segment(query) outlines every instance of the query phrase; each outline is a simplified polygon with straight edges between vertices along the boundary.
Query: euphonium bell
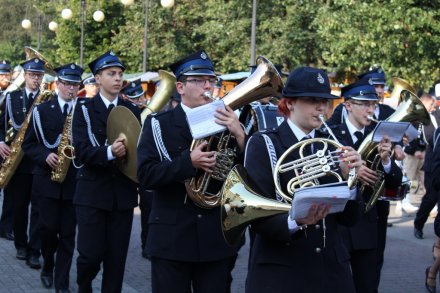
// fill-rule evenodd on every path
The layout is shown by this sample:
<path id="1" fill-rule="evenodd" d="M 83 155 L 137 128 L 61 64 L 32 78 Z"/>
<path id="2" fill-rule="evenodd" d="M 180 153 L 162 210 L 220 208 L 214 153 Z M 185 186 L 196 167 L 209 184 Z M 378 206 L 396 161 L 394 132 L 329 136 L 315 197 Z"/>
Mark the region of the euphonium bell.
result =
<path id="1" fill-rule="evenodd" d="M 280 214 L 287 213 L 290 209 L 291 205 L 266 198 L 258 194 L 249 187 L 246 170 L 240 165 L 236 165 L 229 173 L 225 181 L 221 192 L 222 196 L 221 201 L 221 218 L 223 235 L 227 243 L 232 246 L 237 245 L 243 236 L 247 226 L 257 219 Z"/>

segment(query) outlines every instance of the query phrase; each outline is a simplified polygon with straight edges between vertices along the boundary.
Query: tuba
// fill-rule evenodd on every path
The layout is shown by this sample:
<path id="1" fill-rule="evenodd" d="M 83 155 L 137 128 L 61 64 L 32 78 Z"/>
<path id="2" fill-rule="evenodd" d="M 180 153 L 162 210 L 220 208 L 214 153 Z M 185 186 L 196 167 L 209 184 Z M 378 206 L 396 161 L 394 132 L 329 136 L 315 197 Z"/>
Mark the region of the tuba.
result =
<path id="1" fill-rule="evenodd" d="M 408 82 L 402 79 L 394 77 L 392 82 L 395 86 L 391 95 L 397 97 L 400 102 L 396 110 L 386 121 L 395 122 L 419 122 L 425 124 L 425 125 L 430 123 L 430 117 L 425 107 L 417 96 L 413 91 L 414 89 Z M 362 158 L 366 163 L 367 167 L 377 172 L 378 178 L 372 187 L 362 183 L 360 185 L 360 192 L 364 199 L 369 201 L 366 204 L 365 211 L 368 212 L 376 203 L 379 198 L 384 192 L 387 194 L 394 191 L 389 190 L 385 190 L 384 173 L 380 170 L 381 160 L 377 150 L 378 143 L 372 141 L 373 136 L 373 132 L 370 132 L 365 138 L 359 147 L 358 151 Z M 404 183 L 400 188 L 406 188 L 408 183 Z M 353 181 L 350 187 L 353 187 L 357 184 Z M 375 122 L 380 122 L 370 117 L 369 118 Z"/>
<path id="2" fill-rule="evenodd" d="M 61 137 L 60 143 L 57 149 L 58 160 L 58 164 L 56 168 L 52 170 L 51 175 L 51 180 L 60 183 L 64 181 L 66 176 L 72 160 L 75 159 L 74 148 L 72 144 L 71 129 L 72 122 L 74 110 L 73 112 L 73 108 L 71 112 L 66 118 L 66 119 Z"/>
<path id="3" fill-rule="evenodd" d="M 202 170 L 197 170 L 195 176 L 185 182 L 186 191 L 188 195 L 197 206 L 204 208 L 212 208 L 220 205 L 221 197 L 221 189 L 228 173 L 234 165 L 234 160 L 236 156 L 236 150 L 231 145 L 232 137 L 224 132 L 217 136 L 212 136 L 206 139 L 208 142 L 207 151 L 216 150 L 216 165 L 212 173 L 209 174 Z M 257 58 L 257 67 L 254 73 L 228 93 L 223 99 L 225 106 L 229 106 L 234 110 L 259 99 L 270 96 L 280 96 L 283 85 L 281 78 L 272 63 L 262 56 Z M 197 139 L 192 142 L 190 150 L 192 150 L 205 140 Z"/>
<path id="4" fill-rule="evenodd" d="M 161 83 L 159 87 L 151 99 L 150 102 L 141 113 L 141 124 L 143 124 L 147 116 L 153 113 L 160 111 L 166 105 L 170 98 L 175 88 L 176 79 L 174 74 L 163 70 L 159 70 L 160 83 Z"/>

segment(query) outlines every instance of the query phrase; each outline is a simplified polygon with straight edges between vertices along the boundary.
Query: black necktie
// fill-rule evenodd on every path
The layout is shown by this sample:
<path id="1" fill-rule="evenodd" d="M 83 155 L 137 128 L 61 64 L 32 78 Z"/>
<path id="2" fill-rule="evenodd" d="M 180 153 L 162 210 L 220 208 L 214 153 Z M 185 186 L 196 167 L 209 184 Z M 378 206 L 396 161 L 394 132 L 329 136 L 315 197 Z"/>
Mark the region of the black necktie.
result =
<path id="1" fill-rule="evenodd" d="M 361 144 L 363 140 L 364 137 L 362 132 L 361 131 L 357 131 L 353 134 L 356 136 L 357 140 L 354 144 L 354 148 L 357 150 Z"/>
<path id="2" fill-rule="evenodd" d="M 110 114 L 110 111 L 116 106 L 114 104 L 110 104 L 108 107 L 108 111 Z"/>
<path id="3" fill-rule="evenodd" d="M 33 100 L 34 94 L 32 93 L 30 93 L 28 97 L 29 101 L 32 102 Z"/>
<path id="4" fill-rule="evenodd" d="M 66 118 L 68 114 L 68 110 L 69 106 L 67 103 L 65 103 L 63 109 L 63 116 Z"/>

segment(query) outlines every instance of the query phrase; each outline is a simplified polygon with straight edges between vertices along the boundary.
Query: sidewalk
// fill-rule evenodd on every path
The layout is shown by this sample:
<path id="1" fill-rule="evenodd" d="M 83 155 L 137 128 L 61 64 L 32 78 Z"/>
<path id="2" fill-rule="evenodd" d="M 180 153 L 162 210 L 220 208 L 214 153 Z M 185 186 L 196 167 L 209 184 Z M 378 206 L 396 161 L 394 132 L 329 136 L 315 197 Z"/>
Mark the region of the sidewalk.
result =
<path id="1" fill-rule="evenodd" d="M 380 292 L 389 293 L 413 293 L 426 292 L 424 285 L 424 272 L 426 267 L 432 263 L 432 257 L 431 248 L 435 238 L 432 225 L 433 219 L 429 218 L 428 222 L 424 229 L 425 239 L 421 240 L 417 239 L 413 236 L 413 223 L 414 215 L 405 215 L 401 217 L 394 217 L 394 203 L 392 203 L 391 212 L 389 221 L 393 223 L 393 227 L 388 229 L 387 246 L 380 288 Z M 0 293 L 7 292 L 39 292 L 44 293 L 53 292 L 42 287 L 39 277 L 39 270 L 30 269 L 24 262 L 15 258 L 15 249 L 12 242 L 0 238 Z M 150 292 L 150 265 L 149 261 L 141 257 L 139 210 L 136 209 L 133 223 L 133 227 L 124 280 L 123 292 Z M 246 244 L 240 252 L 233 274 L 234 279 L 231 292 L 236 293 L 244 292 L 244 285 L 247 271 L 248 247 Z M 73 293 L 77 290 L 76 282 L 76 261 L 77 253 L 75 253 L 71 273 L 71 287 Z M 100 275 L 93 283 L 96 292 L 100 292 Z"/>

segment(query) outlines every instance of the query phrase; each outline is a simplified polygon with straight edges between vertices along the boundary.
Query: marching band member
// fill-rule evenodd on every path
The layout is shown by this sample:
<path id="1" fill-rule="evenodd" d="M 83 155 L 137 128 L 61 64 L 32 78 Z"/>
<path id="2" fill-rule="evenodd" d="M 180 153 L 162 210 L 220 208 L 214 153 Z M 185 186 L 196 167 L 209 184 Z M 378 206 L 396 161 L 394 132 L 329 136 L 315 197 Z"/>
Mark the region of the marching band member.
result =
<path id="1" fill-rule="evenodd" d="M 149 219 L 149 229 L 147 241 L 147 252 L 151 256 L 152 292 L 228 292 L 229 274 L 238 252 L 227 245 L 223 237 L 220 224 L 220 208 L 205 209 L 199 207 L 187 196 L 184 181 L 195 176 L 197 168 L 209 173 L 216 164 L 215 151 L 203 151 L 207 144 L 203 143 L 190 152 L 192 138 L 185 114 L 188 110 L 211 102 L 205 93 L 212 93 L 216 78 L 212 62 L 204 51 L 200 50 L 174 63 L 171 67 L 177 79 L 176 88 L 183 101 L 172 110 L 149 117 L 145 122 L 138 146 L 138 176 L 141 187 L 154 190 L 152 209 Z M 237 117 L 230 107 L 224 109 L 217 109 L 216 122 L 227 127 L 235 137 L 240 150 L 244 149 L 245 136 Z"/>
<path id="2" fill-rule="evenodd" d="M 33 177 L 32 172 L 33 164 L 30 158 L 25 155 L 8 184 L 4 190 L 5 197 L 9 197 L 13 199 L 13 211 L 14 243 L 17 251 L 16 258 L 22 260 L 26 260 L 26 264 L 35 269 L 39 269 L 41 266 L 39 259 L 40 255 L 40 243 L 37 225 L 38 221 L 38 200 L 36 196 L 32 195 L 32 185 Z M 45 70 L 45 62 L 37 58 L 33 58 L 20 64 L 24 70 L 25 88 L 10 92 L 6 97 L 5 106 L 0 116 L 0 154 L 3 159 L 11 154 L 11 149 L 5 140 L 8 126 L 6 122 L 10 120 L 14 131 L 14 138 L 18 131 L 21 127 L 35 99 L 40 93 L 40 86 L 42 82 Z M 31 204 L 31 211 L 29 233 L 29 240 L 28 236 L 29 204 Z"/>
<path id="3" fill-rule="evenodd" d="M 128 82 L 126 86 L 122 89 L 121 93 L 124 99 L 126 99 L 135 104 L 141 109 L 145 107 L 146 105 L 145 93 L 142 87 L 141 83 L 141 79 L 136 79 L 136 80 Z"/>
<path id="4" fill-rule="evenodd" d="M 0 220 L 0 237 L 9 240 L 14 241 L 13 224 L 13 202 L 9 192 L 3 195 L 3 199 L 2 212 Z M 0 60 L 0 98 L 9 85 L 11 81 L 11 66 L 9 61 L 4 60 Z"/>
<path id="5" fill-rule="evenodd" d="M 350 261 L 356 292 L 377 292 L 379 286 L 381 265 L 378 265 L 379 256 L 383 251 L 378 240 L 380 231 L 378 231 L 378 213 L 377 206 L 375 206 L 364 214 L 354 226 L 350 227 L 341 227 L 341 231 L 346 245 L 350 252 L 351 257 Z M 342 88 L 342 95 L 345 99 L 345 104 L 348 114 L 347 119 L 341 124 L 334 128 L 334 132 L 340 141 L 344 141 L 346 144 L 358 149 L 364 138 L 373 129 L 370 127 L 371 121 L 368 117 L 373 115 L 375 110 L 378 99 L 375 89 L 371 84 L 364 80 L 360 81 Z M 388 138 L 384 138 L 378 145 L 378 150 L 381 160 L 381 171 L 385 171 L 385 184 L 386 188 L 396 189 L 401 185 L 402 174 L 401 170 L 390 157 L 391 153 L 392 145 Z M 358 176 L 361 182 L 371 185 L 377 180 L 377 175 L 376 170 L 371 170 L 363 164 L 358 170 Z M 368 197 L 363 200 L 368 201 Z"/>
<path id="6" fill-rule="evenodd" d="M 99 89 L 99 85 L 97 85 L 96 80 L 93 75 L 83 80 L 83 84 L 85 92 L 85 97 L 88 98 L 92 98 L 98 93 Z"/>
<path id="7" fill-rule="evenodd" d="M 101 262 L 103 266 L 103 274 L 101 291 L 106 292 L 121 292 L 125 266 L 133 218 L 133 210 L 137 203 L 137 184 L 120 172 L 114 163 L 114 159 L 126 157 L 126 149 L 123 138 L 116 139 L 112 145 L 107 145 L 107 137 L 106 132 L 108 115 L 114 106 L 124 106 L 134 113 L 139 121 L 140 113 L 138 108 L 118 97 L 120 91 L 122 87 L 124 66 L 119 59 L 113 52 L 109 51 L 91 62 L 89 66 L 100 87 L 98 94 L 91 99 L 85 99 L 76 104 L 72 127 L 73 144 L 76 152 L 76 162 L 84 165 L 78 170 L 77 183 L 74 198 L 76 210 L 78 229 L 77 248 L 79 255 L 77 259 L 77 283 L 79 292 L 92 292 L 92 282 L 100 270 Z"/>
<path id="8" fill-rule="evenodd" d="M 0 96 L 3 92 L 3 91 L 7 89 L 11 82 L 11 76 L 12 74 L 11 69 L 11 65 L 9 61 L 5 60 L 0 60 Z"/>
<path id="9" fill-rule="evenodd" d="M 31 127 L 28 128 L 23 145 L 24 151 L 34 162 L 32 192 L 39 197 L 39 229 L 41 237 L 41 248 L 43 259 L 41 278 L 42 283 L 45 288 L 50 288 L 55 285 L 56 292 L 69 292 L 69 276 L 75 244 L 76 224 L 75 208 L 72 202 L 76 181 L 76 169 L 70 162 L 65 180 L 61 183 L 51 180 L 52 173 L 61 162 L 58 153 L 59 143 L 64 143 L 62 135 L 67 135 L 70 144 L 70 128 L 64 134 L 64 127 L 66 118 L 73 109 L 73 103 L 79 89 L 83 69 L 75 64 L 68 64 L 55 69 L 58 78 L 56 82 L 59 95 L 54 96 L 52 100 L 44 102 L 36 107 L 33 112 Z M 55 280 L 53 276 L 55 271 Z"/>
<path id="10" fill-rule="evenodd" d="M 337 223 L 349 224 L 354 222 L 361 210 L 359 202 L 355 200 L 349 200 L 343 212 L 329 215 L 330 205 L 313 203 L 305 217 L 295 222 L 287 213 L 258 220 L 251 225 L 256 234 L 251 253 L 251 259 L 246 284 L 246 292 L 284 292 L 291 290 L 298 292 L 354 292 L 354 287 L 349 268 L 349 256 L 337 228 Z M 327 74 L 321 69 L 306 67 L 300 67 L 291 72 L 282 93 L 283 97 L 278 106 L 280 112 L 287 118 L 277 129 L 253 134 L 246 147 L 245 166 L 254 190 L 265 197 L 276 199 L 276 192 L 272 172 L 273 164 L 288 148 L 302 140 L 309 138 L 328 138 L 329 135 L 318 130 L 322 123 L 319 116 L 326 113 L 330 99 L 337 98 L 332 95 Z M 341 158 L 350 161 L 351 168 L 360 166 L 360 156 L 349 146 Z M 293 177 L 294 172 L 289 172 L 281 176 L 281 182 L 285 189 L 287 181 Z M 299 153 L 292 153 L 291 159 L 299 159 Z M 346 172 L 348 165 L 343 162 L 340 167 Z"/>

